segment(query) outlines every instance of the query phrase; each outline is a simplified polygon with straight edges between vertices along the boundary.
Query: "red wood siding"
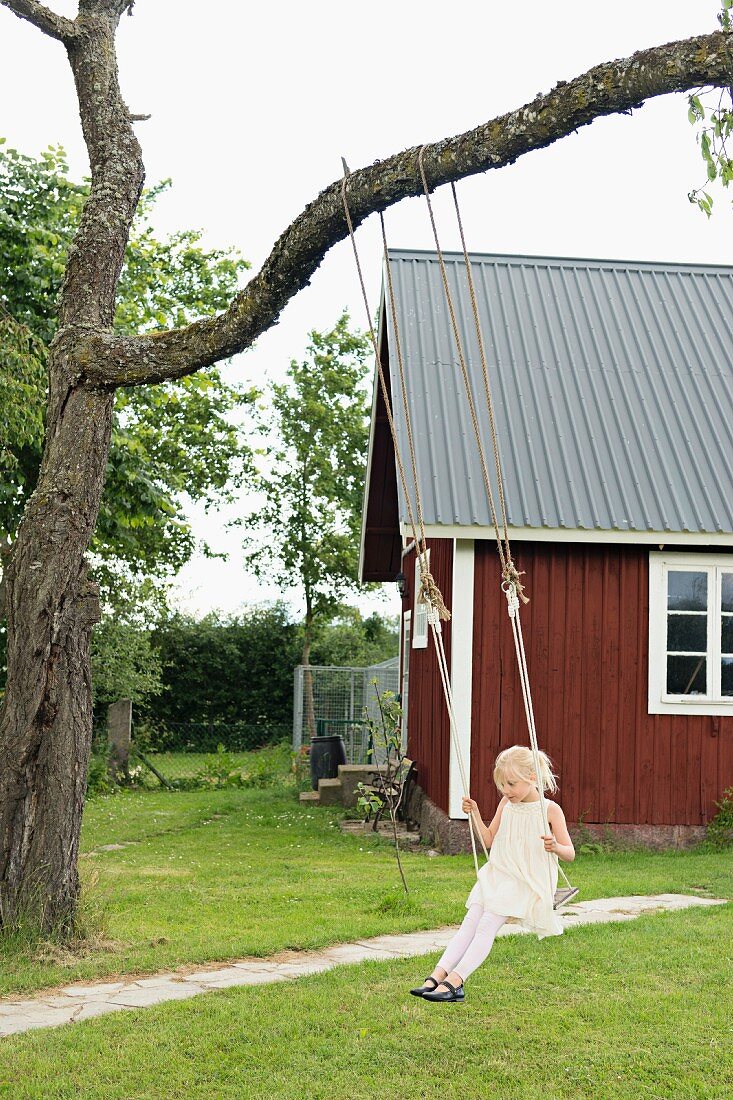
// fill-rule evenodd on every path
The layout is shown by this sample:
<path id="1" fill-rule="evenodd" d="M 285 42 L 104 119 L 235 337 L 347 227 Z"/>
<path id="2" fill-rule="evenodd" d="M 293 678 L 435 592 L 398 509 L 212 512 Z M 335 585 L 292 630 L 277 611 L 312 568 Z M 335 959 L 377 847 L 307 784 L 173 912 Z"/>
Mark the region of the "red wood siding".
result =
<path id="1" fill-rule="evenodd" d="M 450 728 L 432 635 L 429 629 L 427 649 L 410 649 L 407 753 L 409 757 L 418 762 L 418 783 L 433 802 L 447 813 L 448 809 Z M 431 572 L 449 608 L 452 603 L 453 540 L 428 540 Z M 407 589 L 403 603 L 403 612 L 412 611 L 414 625 L 415 577 L 415 554 L 413 550 L 404 557 L 402 570 L 407 580 Z M 450 668 L 451 637 L 450 621 L 442 625 L 447 661 Z"/>
<path id="2" fill-rule="evenodd" d="M 733 717 L 648 715 L 648 548 L 514 543 L 513 552 L 518 568 L 526 572 L 525 580 L 530 601 L 521 614 L 540 745 L 551 756 L 560 774 L 561 788 L 558 796 L 570 822 L 666 825 L 702 825 L 710 819 L 724 788 L 733 784 Z M 475 567 L 471 787 L 487 815 L 498 800 L 491 775 L 496 754 L 501 748 L 528 741 L 511 631 L 494 544 L 476 542 Z M 411 687 L 410 708 L 419 689 Z"/>

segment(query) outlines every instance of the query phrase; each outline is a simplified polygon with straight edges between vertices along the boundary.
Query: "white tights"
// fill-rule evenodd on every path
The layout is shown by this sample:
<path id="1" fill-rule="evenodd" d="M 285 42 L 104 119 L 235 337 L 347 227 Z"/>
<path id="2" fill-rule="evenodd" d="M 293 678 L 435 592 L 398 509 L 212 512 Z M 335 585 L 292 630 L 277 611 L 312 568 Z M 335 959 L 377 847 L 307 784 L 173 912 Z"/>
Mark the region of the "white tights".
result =
<path id="1" fill-rule="evenodd" d="M 507 918 L 484 910 L 480 904 L 472 904 L 469 909 L 457 933 L 451 940 L 437 965 L 448 973 L 455 971 L 465 981 L 487 957 L 491 950 L 495 937 Z"/>

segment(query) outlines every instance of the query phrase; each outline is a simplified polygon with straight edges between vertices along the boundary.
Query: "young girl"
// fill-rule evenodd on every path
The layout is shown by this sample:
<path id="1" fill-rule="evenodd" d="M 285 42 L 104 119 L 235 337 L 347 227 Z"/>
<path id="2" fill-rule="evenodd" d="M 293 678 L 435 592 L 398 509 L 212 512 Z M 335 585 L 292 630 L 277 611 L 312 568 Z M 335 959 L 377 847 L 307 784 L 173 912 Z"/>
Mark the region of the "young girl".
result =
<path id="1" fill-rule="evenodd" d="M 514 745 L 500 753 L 495 762 L 494 780 L 503 797 L 488 828 L 481 820 L 477 803 L 471 798 L 463 798 L 462 812 L 470 814 L 490 853 L 489 861 L 481 867 L 478 878 L 466 902 L 467 915 L 432 973 L 421 986 L 409 992 L 430 1001 L 462 1001 L 464 997 L 463 983 L 488 956 L 498 931 L 509 918 L 540 937 L 563 934 L 562 922 L 552 907 L 558 874 L 558 859 L 573 861 L 575 853 L 562 809 L 557 803 L 546 801 L 550 834 L 543 835 L 538 782 L 531 749 Z M 554 792 L 557 786 L 549 758 L 540 751 L 542 789 Z"/>

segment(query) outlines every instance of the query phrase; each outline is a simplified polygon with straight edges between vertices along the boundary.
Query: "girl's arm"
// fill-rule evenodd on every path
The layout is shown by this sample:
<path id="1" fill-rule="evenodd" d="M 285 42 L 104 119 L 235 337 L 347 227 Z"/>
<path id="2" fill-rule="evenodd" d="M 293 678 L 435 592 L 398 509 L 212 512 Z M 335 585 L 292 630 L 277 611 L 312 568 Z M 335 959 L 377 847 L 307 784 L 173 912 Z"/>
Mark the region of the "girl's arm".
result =
<path id="1" fill-rule="evenodd" d="M 491 822 L 488 826 L 482 821 L 477 803 L 472 798 L 464 798 L 462 804 L 463 812 L 471 815 L 474 822 L 485 844 L 487 849 L 490 848 L 499 826 L 504 806 L 508 800 L 503 796 Z"/>
<path id="2" fill-rule="evenodd" d="M 551 829 L 551 835 L 542 837 L 545 851 L 554 852 L 562 861 L 571 862 L 575 859 L 575 850 L 567 828 L 566 820 L 561 806 L 551 801 L 548 805 L 548 822 Z"/>

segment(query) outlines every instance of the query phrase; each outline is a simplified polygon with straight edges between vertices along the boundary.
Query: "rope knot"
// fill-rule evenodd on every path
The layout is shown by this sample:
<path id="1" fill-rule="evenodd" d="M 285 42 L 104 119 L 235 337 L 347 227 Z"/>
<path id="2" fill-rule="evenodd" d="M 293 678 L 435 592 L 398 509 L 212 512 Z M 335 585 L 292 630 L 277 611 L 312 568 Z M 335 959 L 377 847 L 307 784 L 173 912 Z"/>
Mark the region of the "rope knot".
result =
<path id="1" fill-rule="evenodd" d="M 426 569 L 420 569 L 420 587 L 418 598 L 420 601 L 428 605 L 428 608 L 434 610 L 440 619 L 444 621 L 450 620 L 451 615 L 445 604 L 440 590 L 431 573 Z"/>
<path id="2" fill-rule="evenodd" d="M 508 612 L 510 619 L 514 619 L 519 611 L 520 603 L 514 583 L 504 583 L 502 587 L 506 597 L 508 606 Z"/>
<path id="3" fill-rule="evenodd" d="M 524 571 L 518 571 L 511 557 L 508 557 L 505 564 L 502 574 L 504 583 L 508 586 L 512 586 L 522 603 L 527 604 L 530 600 L 524 593 L 524 586 L 519 578 L 525 574 Z"/>

